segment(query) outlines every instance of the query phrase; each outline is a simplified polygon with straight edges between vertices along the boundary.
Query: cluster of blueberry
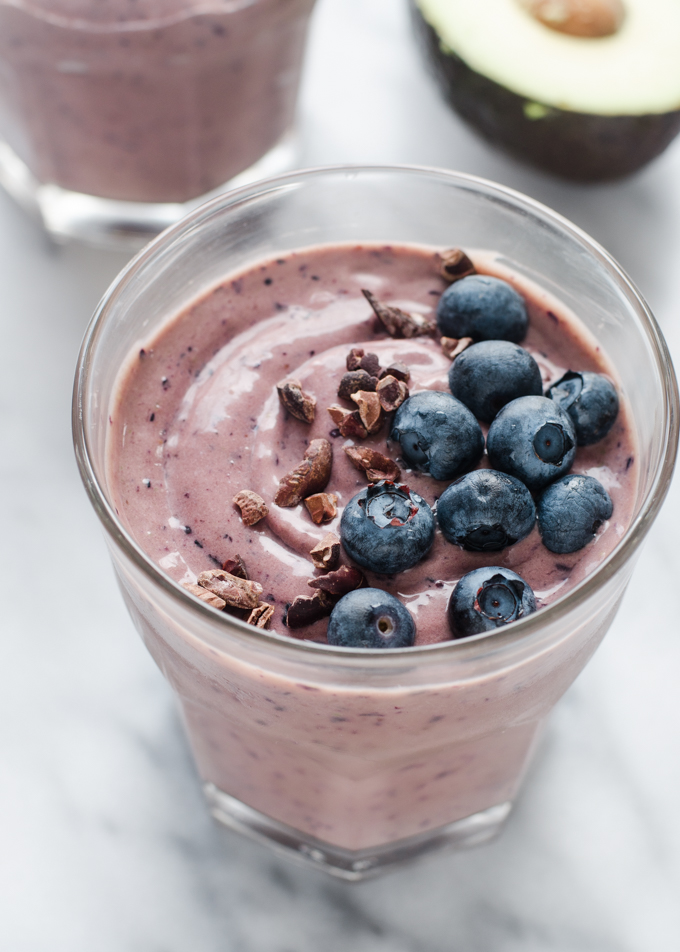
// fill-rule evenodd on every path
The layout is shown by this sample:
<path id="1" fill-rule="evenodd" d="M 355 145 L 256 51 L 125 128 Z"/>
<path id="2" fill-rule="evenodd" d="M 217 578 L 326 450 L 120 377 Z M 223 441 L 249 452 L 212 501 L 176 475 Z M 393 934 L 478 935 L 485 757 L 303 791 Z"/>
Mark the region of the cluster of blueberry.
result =
<path id="1" fill-rule="evenodd" d="M 506 281 L 476 273 L 452 284 L 442 295 L 437 311 L 438 329 L 446 338 L 470 338 L 475 342 L 455 358 L 449 373 L 450 393 L 428 390 L 413 394 L 396 410 L 390 438 L 398 444 L 406 464 L 439 480 L 453 480 L 438 500 L 435 518 L 447 541 L 480 553 L 498 551 L 528 536 L 537 521 L 544 545 L 554 553 L 574 552 L 587 544 L 612 513 L 612 501 L 603 486 L 593 477 L 569 474 L 578 447 L 598 442 L 610 431 L 618 412 L 618 397 L 612 382 L 598 373 L 569 371 L 543 395 L 541 372 L 532 355 L 518 344 L 527 335 L 528 317 L 524 300 Z M 426 501 L 403 485 L 383 479 L 358 493 L 345 508 L 341 522 L 341 541 L 348 555 L 361 566 L 382 575 L 408 570 L 427 554 L 434 541 L 435 515 Z M 497 565 L 471 571 L 458 582 L 449 602 L 448 617 L 454 639 L 489 631 L 533 612 L 537 607 L 531 587 L 518 574 Z M 334 608 L 328 627 L 328 643 L 368 647 L 404 647 L 414 644 L 415 626 L 412 617 L 399 600 L 379 589 L 360 589 L 345 596 Z M 477 469 L 486 445 L 479 421 L 490 424 L 486 444 L 491 469 Z"/>

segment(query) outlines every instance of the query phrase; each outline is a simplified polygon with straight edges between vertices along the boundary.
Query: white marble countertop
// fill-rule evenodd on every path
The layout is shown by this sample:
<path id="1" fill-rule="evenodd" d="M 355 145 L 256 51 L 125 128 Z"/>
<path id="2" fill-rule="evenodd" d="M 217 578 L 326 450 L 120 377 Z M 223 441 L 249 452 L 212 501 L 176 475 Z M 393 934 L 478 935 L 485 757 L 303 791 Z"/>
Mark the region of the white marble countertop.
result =
<path id="1" fill-rule="evenodd" d="M 79 342 L 96 301 L 124 262 L 124 256 L 74 247 L 54 248 L 6 196 L 0 194 L 0 570 L 2 634 L 0 641 L 0 948 L 12 952 L 423 952 L 677 952 L 680 933 L 680 636 L 674 591 L 680 570 L 678 481 L 647 542 L 621 612 L 598 654 L 561 703 L 506 832 L 498 842 L 474 852 L 441 855 L 373 882 L 352 887 L 295 866 L 213 825 L 206 813 L 170 692 L 133 630 L 115 586 L 98 524 L 80 485 L 70 441 L 70 385 Z M 680 139 L 652 166 L 626 183 L 596 187 L 570 186 L 518 166 L 481 143 L 444 107 L 415 50 L 403 0 L 318 0 L 301 105 L 304 165 L 345 161 L 439 165 L 480 174 L 527 192 L 580 224 L 615 255 L 643 290 L 680 359 Z"/>

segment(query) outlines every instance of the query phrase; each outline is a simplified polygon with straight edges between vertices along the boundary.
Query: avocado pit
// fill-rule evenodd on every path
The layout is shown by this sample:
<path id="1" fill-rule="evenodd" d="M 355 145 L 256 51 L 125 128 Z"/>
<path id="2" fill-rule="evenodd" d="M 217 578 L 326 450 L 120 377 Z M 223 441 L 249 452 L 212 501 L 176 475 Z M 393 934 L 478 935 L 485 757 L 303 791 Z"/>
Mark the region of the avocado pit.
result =
<path id="1" fill-rule="evenodd" d="M 536 19 L 549 28 L 571 36 L 595 39 L 613 35 L 620 29 L 625 18 L 625 8 L 621 0 L 519 0 L 522 6 Z"/>

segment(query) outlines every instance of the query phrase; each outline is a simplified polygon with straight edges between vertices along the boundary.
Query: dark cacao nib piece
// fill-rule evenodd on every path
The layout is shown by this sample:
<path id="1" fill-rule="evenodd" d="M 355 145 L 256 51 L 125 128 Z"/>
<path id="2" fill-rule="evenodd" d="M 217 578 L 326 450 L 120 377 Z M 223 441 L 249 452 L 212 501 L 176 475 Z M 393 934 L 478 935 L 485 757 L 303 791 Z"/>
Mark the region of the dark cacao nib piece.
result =
<path id="1" fill-rule="evenodd" d="M 305 497 L 324 490 L 329 481 L 332 467 L 332 447 L 328 440 L 322 439 L 311 440 L 301 463 L 281 480 L 275 498 L 275 502 L 279 507 L 288 508 L 297 506 Z"/>
<path id="2" fill-rule="evenodd" d="M 248 580 L 249 578 L 245 562 L 238 553 L 234 557 L 226 560 L 221 564 L 221 568 L 228 573 L 238 578 Z"/>
<path id="3" fill-rule="evenodd" d="M 420 315 L 412 315 L 398 308 L 389 306 L 382 303 L 368 290 L 362 289 L 364 295 L 387 332 L 394 338 L 410 338 L 431 334 L 436 328 L 436 324 Z"/>
<path id="4" fill-rule="evenodd" d="M 327 533 L 322 540 L 315 545 L 310 552 L 311 559 L 315 567 L 324 571 L 331 571 L 337 568 L 340 562 L 340 540 L 338 536 L 333 533 Z"/>
<path id="5" fill-rule="evenodd" d="M 274 613 L 274 607 L 267 603 L 263 602 L 251 611 L 247 619 L 247 623 L 261 629 L 268 628 L 271 618 Z"/>
<path id="6" fill-rule="evenodd" d="M 312 423 L 315 417 L 316 398 L 312 395 L 303 391 L 300 381 L 294 379 L 287 379 L 277 384 L 277 391 L 281 403 L 292 416 L 306 423 Z"/>
<path id="7" fill-rule="evenodd" d="M 452 361 L 469 346 L 473 343 L 473 338 L 467 337 L 456 339 L 445 337 L 440 337 L 440 345 L 445 355 Z"/>
<path id="8" fill-rule="evenodd" d="M 361 361 L 364 356 L 364 350 L 360 348 L 353 348 L 348 355 L 346 359 L 346 365 L 347 371 L 355 371 L 361 368 Z"/>
<path id="9" fill-rule="evenodd" d="M 358 410 L 351 411 L 337 405 L 333 405 L 327 409 L 331 417 L 338 427 L 341 435 L 348 438 L 357 439 L 365 439 L 368 434 L 363 424 Z"/>
<path id="10" fill-rule="evenodd" d="M 330 615 L 334 606 L 334 600 L 323 591 L 317 591 L 312 597 L 297 596 L 288 609 L 285 619 L 285 624 L 292 629 L 306 627 L 321 619 Z"/>
<path id="11" fill-rule="evenodd" d="M 182 587 L 200 600 L 219 610 L 223 610 L 226 606 L 226 603 L 223 599 L 199 585 L 191 583 L 182 583 Z"/>
<path id="12" fill-rule="evenodd" d="M 386 479 L 398 482 L 401 477 L 401 472 L 397 463 L 377 451 L 367 447 L 347 446 L 343 448 L 351 462 L 359 471 L 363 471 L 371 483 Z"/>
<path id="13" fill-rule="evenodd" d="M 337 516 L 337 495 L 323 492 L 315 494 L 306 498 L 304 502 L 307 509 L 313 522 L 318 525 L 332 521 Z"/>
<path id="14" fill-rule="evenodd" d="M 250 490 L 242 490 L 236 495 L 232 499 L 233 504 L 237 506 L 241 512 L 241 516 L 243 524 L 248 527 L 257 523 L 268 515 L 268 507 L 262 498 L 256 493 Z"/>
<path id="15" fill-rule="evenodd" d="M 381 373 L 382 368 L 381 368 L 378 356 L 373 353 L 368 353 L 363 356 L 360 362 L 360 368 L 367 372 L 370 376 L 379 378 Z"/>
<path id="16" fill-rule="evenodd" d="M 381 379 L 378 385 L 377 394 L 381 407 L 384 412 L 388 413 L 396 410 L 406 400 L 409 395 L 409 390 L 407 386 L 403 381 L 391 376 L 388 376 Z"/>
<path id="17" fill-rule="evenodd" d="M 409 368 L 403 363 L 398 361 L 391 364 L 381 372 L 380 377 L 392 376 L 399 380 L 401 380 L 407 384 L 409 383 L 411 374 Z"/>
<path id="18" fill-rule="evenodd" d="M 384 416 L 380 398 L 376 392 L 358 391 L 352 394 L 352 399 L 357 405 L 360 418 L 363 425 L 366 430 L 367 434 L 372 435 L 378 432 L 384 423 Z"/>
<path id="19" fill-rule="evenodd" d="M 463 278 L 477 273 L 474 265 L 469 257 L 460 248 L 453 248 L 441 252 L 439 256 L 440 262 L 440 273 L 443 278 L 452 283 Z"/>
<path id="20" fill-rule="evenodd" d="M 367 584 L 364 575 L 357 568 L 345 565 L 322 576 L 309 580 L 308 585 L 313 588 L 323 591 L 332 596 L 341 597 L 350 592 Z"/>
<path id="21" fill-rule="evenodd" d="M 259 597 L 263 591 L 262 585 L 251 580 L 240 579 L 223 570 L 217 569 L 212 569 L 199 574 L 197 581 L 199 585 L 221 598 L 231 607 L 242 609 L 254 609 L 259 603 Z"/>
<path id="22" fill-rule="evenodd" d="M 343 375 L 338 390 L 338 396 L 342 399 L 350 400 L 352 394 L 361 390 L 371 392 L 375 392 L 378 382 L 378 378 L 369 374 L 363 369 L 353 371 L 349 371 Z"/>

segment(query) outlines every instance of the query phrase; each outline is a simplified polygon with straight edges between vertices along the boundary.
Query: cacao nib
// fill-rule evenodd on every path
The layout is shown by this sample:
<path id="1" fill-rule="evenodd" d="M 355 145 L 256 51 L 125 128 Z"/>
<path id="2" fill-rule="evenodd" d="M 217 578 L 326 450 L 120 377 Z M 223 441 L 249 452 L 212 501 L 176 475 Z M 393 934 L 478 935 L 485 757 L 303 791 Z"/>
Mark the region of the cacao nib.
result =
<path id="1" fill-rule="evenodd" d="M 316 398 L 312 395 L 303 391 L 300 381 L 294 379 L 287 379 L 277 384 L 277 391 L 281 403 L 292 416 L 306 423 L 312 423 L 315 417 Z"/>
<path id="2" fill-rule="evenodd" d="M 337 495 L 323 492 L 307 497 L 304 501 L 307 509 L 313 522 L 318 525 L 332 521 L 337 516 Z"/>
<path id="3" fill-rule="evenodd" d="M 247 619 L 247 623 L 261 629 L 268 628 L 271 618 L 274 613 L 274 607 L 264 602 L 263 602 L 251 611 Z"/>
<path id="4" fill-rule="evenodd" d="M 340 540 L 338 536 L 333 533 L 327 533 L 322 540 L 311 549 L 310 554 L 313 563 L 316 568 L 326 571 L 336 569 L 340 561 Z"/>
<path id="5" fill-rule="evenodd" d="M 345 565 L 336 570 L 308 581 L 310 587 L 323 591 L 332 596 L 341 597 L 350 592 L 367 584 L 364 575 L 357 568 Z"/>
<path id="6" fill-rule="evenodd" d="M 275 498 L 276 505 L 283 508 L 289 508 L 297 505 L 308 496 L 324 490 L 329 481 L 332 467 L 332 445 L 325 439 L 316 439 L 311 441 L 305 453 L 301 463 L 281 480 Z"/>
<path id="7" fill-rule="evenodd" d="M 358 410 L 361 421 L 368 435 L 376 434 L 383 425 L 384 417 L 380 399 L 377 393 L 373 392 L 358 391 L 352 394 L 352 399 L 358 406 Z"/>
<path id="8" fill-rule="evenodd" d="M 401 472 L 397 463 L 377 451 L 367 447 L 345 446 L 344 451 L 354 466 L 359 470 L 365 472 L 369 481 L 376 482 L 385 479 L 397 482 L 401 479 Z"/>
<path id="9" fill-rule="evenodd" d="M 251 526 L 257 523 L 268 515 L 268 508 L 262 497 L 250 490 L 243 490 L 234 496 L 232 502 L 240 509 L 242 521 L 245 526 Z"/>
<path id="10" fill-rule="evenodd" d="M 343 375 L 338 390 L 338 396 L 342 399 L 349 400 L 354 392 L 361 391 L 375 392 L 378 382 L 378 378 L 369 374 L 363 369 L 353 371 L 349 371 Z"/>
<path id="11" fill-rule="evenodd" d="M 409 390 L 407 386 L 403 381 L 391 376 L 386 376 L 381 379 L 378 385 L 377 394 L 381 407 L 384 412 L 388 413 L 397 409 L 406 400 L 409 395 Z"/>
<path id="12" fill-rule="evenodd" d="M 308 626 L 321 619 L 330 615 L 334 606 L 334 600 L 323 591 L 317 591 L 312 597 L 297 596 L 286 612 L 285 624 L 292 629 Z"/>
<path id="13" fill-rule="evenodd" d="M 228 573 L 238 578 L 248 580 L 249 577 L 245 563 L 240 555 L 236 554 L 233 558 L 225 560 L 221 565 L 221 568 Z"/>
<path id="14" fill-rule="evenodd" d="M 440 274 L 443 278 L 452 283 L 466 277 L 477 273 L 474 265 L 465 252 L 458 248 L 452 248 L 444 251 L 439 254 Z"/>
<path id="15" fill-rule="evenodd" d="M 197 581 L 200 586 L 218 596 L 222 599 L 231 607 L 242 609 L 254 609 L 259 603 L 259 597 L 262 593 L 263 589 L 259 583 L 249 580 L 245 580 L 232 575 L 224 570 L 212 569 L 201 573 L 198 577 Z"/>
<path id="16" fill-rule="evenodd" d="M 387 376 L 391 376 L 408 384 L 411 376 L 409 368 L 403 362 L 396 361 L 391 364 L 381 372 L 380 377 L 384 378 Z"/>
<path id="17" fill-rule="evenodd" d="M 386 305 L 381 302 L 368 290 L 362 289 L 364 295 L 387 332 L 394 338 L 410 338 L 431 334 L 436 328 L 436 324 L 420 315 L 413 315 L 398 308 Z"/>

